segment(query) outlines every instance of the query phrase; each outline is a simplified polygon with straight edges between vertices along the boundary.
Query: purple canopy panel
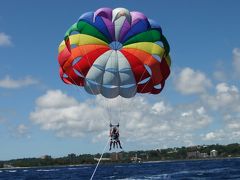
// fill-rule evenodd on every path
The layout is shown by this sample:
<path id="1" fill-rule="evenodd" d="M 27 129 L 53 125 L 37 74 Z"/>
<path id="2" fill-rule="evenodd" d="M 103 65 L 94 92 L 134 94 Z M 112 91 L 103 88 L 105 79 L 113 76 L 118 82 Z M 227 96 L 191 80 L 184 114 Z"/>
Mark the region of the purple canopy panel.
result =
<path id="1" fill-rule="evenodd" d="M 105 18 L 111 21 L 112 19 L 112 9 L 110 8 L 101 8 L 97 10 L 96 10 L 94 14 L 94 21 L 95 19 L 95 18 L 97 15 Z"/>
<path id="2" fill-rule="evenodd" d="M 110 18 L 110 20 L 104 17 L 102 17 L 103 20 L 106 25 L 107 28 L 111 36 L 113 42 L 115 40 L 115 36 L 114 25 L 111 20 Z"/>
<path id="3" fill-rule="evenodd" d="M 120 32 L 119 40 L 121 43 L 124 37 L 127 33 L 131 27 L 131 26 L 128 20 L 126 18 L 123 24 L 122 28 Z"/>
<path id="4" fill-rule="evenodd" d="M 131 12 L 130 12 L 132 19 L 131 26 L 132 26 L 138 22 L 140 20 L 147 20 L 147 18 L 143 13 L 135 11 Z"/>

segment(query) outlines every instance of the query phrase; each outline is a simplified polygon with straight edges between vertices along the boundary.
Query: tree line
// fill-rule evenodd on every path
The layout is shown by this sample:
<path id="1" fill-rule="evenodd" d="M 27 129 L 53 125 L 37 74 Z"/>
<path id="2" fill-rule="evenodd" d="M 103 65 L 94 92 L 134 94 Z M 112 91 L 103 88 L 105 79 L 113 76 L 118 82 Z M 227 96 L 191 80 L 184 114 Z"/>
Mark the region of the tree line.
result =
<path id="1" fill-rule="evenodd" d="M 172 148 L 151 150 L 141 151 L 134 151 L 124 152 L 124 151 L 117 153 L 105 153 L 103 157 L 110 159 L 107 161 L 102 161 L 102 163 L 116 163 L 114 162 L 128 163 L 138 159 L 142 161 L 148 161 L 171 160 L 182 160 L 189 159 L 188 154 L 190 152 L 196 152 L 208 154 L 213 150 L 217 150 L 217 158 L 236 157 L 240 157 L 240 144 L 234 143 L 235 144 L 221 145 L 217 144 L 211 145 L 203 145 L 187 147 L 176 147 Z M 97 162 L 95 158 L 99 158 L 101 154 L 82 154 L 78 155 L 74 154 L 70 154 L 64 157 L 54 158 L 50 156 L 44 156 L 40 158 L 28 158 L 16 159 L 5 161 L 0 161 L 0 168 L 7 167 L 29 167 L 50 166 L 63 166 L 70 165 L 89 164 L 93 164 Z M 200 158 L 199 156 L 195 158 Z"/>

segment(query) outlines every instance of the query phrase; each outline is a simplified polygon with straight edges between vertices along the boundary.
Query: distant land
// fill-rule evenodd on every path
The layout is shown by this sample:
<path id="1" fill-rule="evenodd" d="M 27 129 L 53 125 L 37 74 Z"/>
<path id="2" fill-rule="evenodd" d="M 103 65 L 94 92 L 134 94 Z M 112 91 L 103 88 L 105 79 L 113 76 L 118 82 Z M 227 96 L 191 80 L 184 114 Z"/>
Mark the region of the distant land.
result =
<path id="1" fill-rule="evenodd" d="M 158 161 L 183 160 L 204 159 L 231 158 L 240 157 L 240 144 L 236 143 L 225 145 L 214 144 L 212 145 L 201 145 L 185 147 L 178 147 L 163 149 L 150 150 L 142 151 L 135 151 L 123 152 L 125 151 L 117 152 L 108 152 L 104 154 L 101 163 L 136 163 Z M 89 164 L 96 164 L 101 155 L 102 154 L 83 154 L 77 155 L 72 153 L 66 156 L 57 158 L 53 158 L 49 155 L 45 155 L 41 157 L 35 158 L 28 158 L 16 159 L 4 161 L 0 161 L 0 168 L 5 168 L 28 167 L 53 166 L 61 166 Z"/>

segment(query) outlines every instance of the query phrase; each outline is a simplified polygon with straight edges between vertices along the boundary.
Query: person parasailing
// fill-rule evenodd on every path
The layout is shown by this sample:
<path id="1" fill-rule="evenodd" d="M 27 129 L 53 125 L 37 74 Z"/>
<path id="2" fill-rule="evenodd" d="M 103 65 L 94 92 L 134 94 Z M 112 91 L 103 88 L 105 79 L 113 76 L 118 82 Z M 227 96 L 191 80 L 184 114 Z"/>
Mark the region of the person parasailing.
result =
<path id="1" fill-rule="evenodd" d="M 110 122 L 110 145 L 109 152 L 112 148 L 112 145 L 114 149 L 115 147 L 118 148 L 118 146 L 122 149 L 121 143 L 119 139 L 119 123 L 116 125 L 112 125 Z"/>

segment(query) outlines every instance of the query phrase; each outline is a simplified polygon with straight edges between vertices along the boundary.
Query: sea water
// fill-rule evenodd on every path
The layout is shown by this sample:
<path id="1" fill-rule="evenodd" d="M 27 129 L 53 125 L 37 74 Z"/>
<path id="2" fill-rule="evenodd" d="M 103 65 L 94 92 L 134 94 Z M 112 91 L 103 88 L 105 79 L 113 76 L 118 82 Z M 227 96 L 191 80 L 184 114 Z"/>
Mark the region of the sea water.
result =
<path id="1" fill-rule="evenodd" d="M 195 179 L 214 179 L 218 180 L 225 179 L 240 179 L 240 161 L 239 157 L 234 159 L 225 159 L 205 160 L 183 161 L 160 162 L 123 164 L 100 164 L 93 179 L 98 180 L 116 179 L 121 180 L 140 180 L 149 179 L 153 180 L 162 179 Z M 96 165 L 82 165 L 80 166 L 50 167 L 46 168 L 27 168 L 5 169 L 0 169 L 0 180 L 86 180 L 90 179 Z"/>

